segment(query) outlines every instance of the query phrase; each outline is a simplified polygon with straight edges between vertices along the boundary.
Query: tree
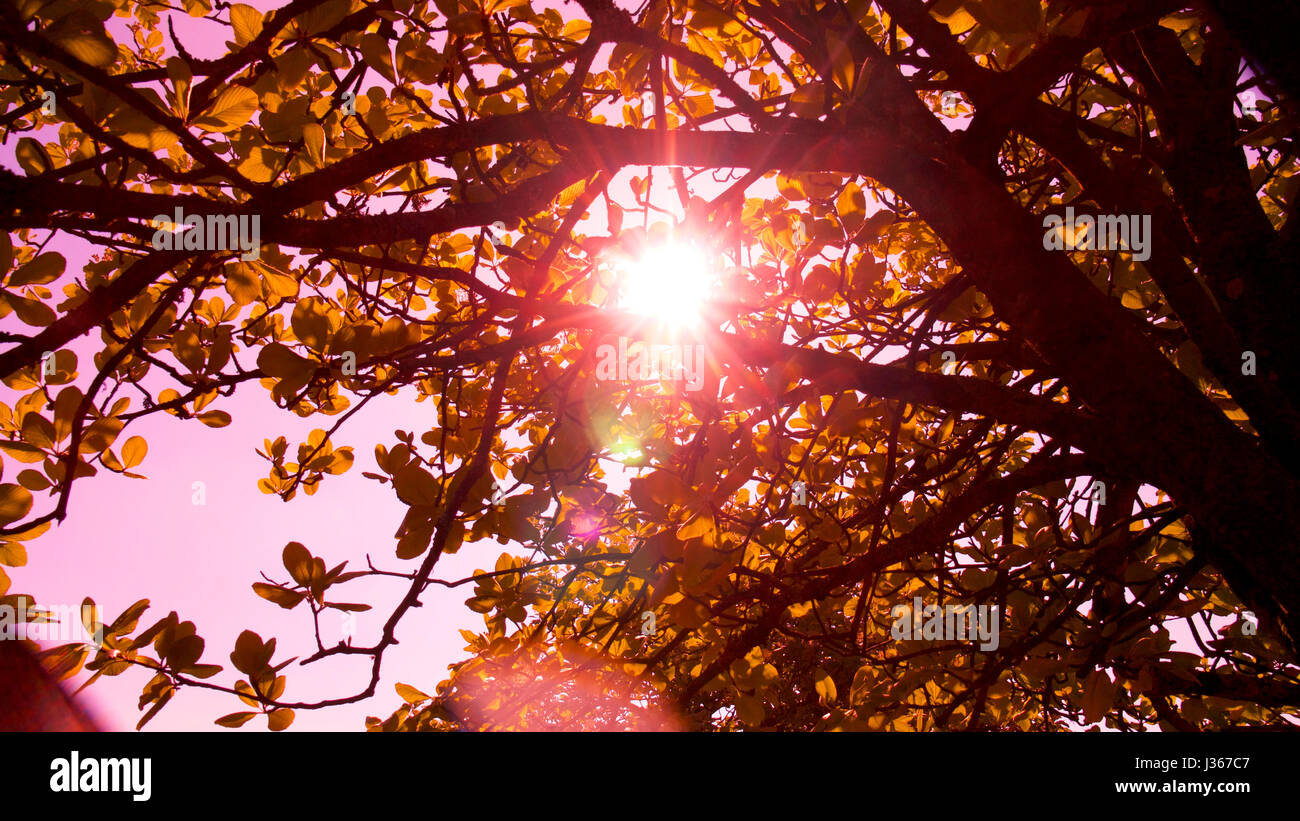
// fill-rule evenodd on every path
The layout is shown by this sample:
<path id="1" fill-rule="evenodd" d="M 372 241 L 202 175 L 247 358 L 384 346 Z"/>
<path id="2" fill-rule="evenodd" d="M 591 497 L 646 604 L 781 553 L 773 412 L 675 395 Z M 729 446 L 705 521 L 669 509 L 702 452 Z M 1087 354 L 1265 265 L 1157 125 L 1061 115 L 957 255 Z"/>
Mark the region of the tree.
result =
<path id="1" fill-rule="evenodd" d="M 437 406 L 440 424 L 376 444 L 373 472 L 407 507 L 391 569 L 349 570 L 291 542 L 279 578 L 253 587 L 282 608 L 361 608 L 337 599 L 353 578 L 399 572 L 411 583 L 373 646 L 321 646 L 313 658 L 356 655 L 373 670 L 369 688 L 312 704 L 288 701 L 274 641 L 246 631 L 229 657 L 244 678 L 229 686 L 192 625 L 174 613 L 139 633 L 144 601 L 105 627 L 103 647 L 53 650 L 60 673 L 150 668 L 144 723 L 182 686 L 226 688 L 250 708 L 217 721 L 235 727 L 264 712 L 279 730 L 299 711 L 372 697 L 399 623 L 430 586 L 469 586 L 486 626 L 437 687 L 398 686 L 405 705 L 371 728 L 1063 729 L 1104 720 L 1110 727 L 1292 726 L 1300 700 L 1295 651 L 1300 629 L 1300 365 L 1295 358 L 1295 73 L 1276 37 L 1297 13 L 1282 3 L 1200 5 L 1169 0 L 686 0 L 649 0 L 633 10 L 594 0 L 544 10 L 516 0 L 296 0 L 274 11 L 186 0 L 185 11 L 229 25 L 234 40 L 220 59 L 192 58 L 157 2 L 28 2 L 0 7 L 2 121 L 14 145 L 23 174 L 0 174 L 4 309 L 17 317 L 0 369 L 16 400 L 2 407 L 5 459 L 33 465 L 2 489 L 9 552 L 70 513 L 74 480 L 138 465 L 147 445 L 126 429 L 162 412 L 221 427 L 221 399 L 258 383 L 286 413 L 330 418 L 305 444 L 267 439 L 262 491 L 289 499 L 354 466 L 345 423 L 377 395 L 407 390 Z M 630 259 L 691 246 L 714 262 L 722 282 L 699 325 L 674 332 L 615 298 Z M 999 626 L 995 647 L 896 628 L 913 605 L 970 605 Z M 601 370 L 636 341 L 702 352 L 695 391 L 673 371 Z M 440 556 L 508 543 L 493 569 L 456 582 L 436 576 Z M 75 278 L 46 243 L 57 234 L 85 238 L 103 249 Z M 67 346 L 87 333 L 100 341 L 93 363 L 78 362 Z M 113 15 L 129 19 L 135 45 L 116 44 L 104 24 Z"/>

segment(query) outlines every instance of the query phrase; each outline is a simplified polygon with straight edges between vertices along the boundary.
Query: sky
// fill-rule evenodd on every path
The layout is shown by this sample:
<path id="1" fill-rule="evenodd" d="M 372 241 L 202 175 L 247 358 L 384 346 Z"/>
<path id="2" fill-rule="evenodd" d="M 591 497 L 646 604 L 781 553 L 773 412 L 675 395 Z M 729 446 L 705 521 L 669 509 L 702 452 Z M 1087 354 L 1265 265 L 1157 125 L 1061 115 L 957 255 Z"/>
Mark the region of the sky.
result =
<path id="1" fill-rule="evenodd" d="M 251 386 L 218 405 L 234 417 L 229 427 L 216 429 L 166 416 L 149 418 L 130 430 L 149 439 L 150 453 L 138 470 L 150 478 L 135 480 L 105 472 L 76 484 L 67 520 L 31 544 L 28 567 L 12 570 L 13 590 L 36 594 L 39 603 L 75 604 L 90 594 L 109 620 L 141 597 L 152 601 L 141 628 L 174 609 L 183 620 L 193 621 L 208 644 L 204 660 L 227 668 L 212 681 L 233 685 L 236 672 L 225 655 L 244 628 L 279 638 L 276 660 L 313 653 L 310 615 L 304 604 L 288 612 L 254 594 L 251 585 L 263 571 L 278 581 L 288 579 L 279 557 L 286 542 L 299 541 L 331 566 L 350 558 L 349 569 L 363 569 L 366 552 L 381 569 L 407 570 L 393 555 L 393 534 L 406 510 L 390 489 L 359 475 L 374 468 L 373 442 L 393 442 L 394 426 L 427 430 L 428 407 L 399 396 L 379 398 L 354 418 L 337 444 L 356 445 L 358 459 L 348 474 L 327 477 L 313 497 L 301 493 L 287 504 L 255 487 L 269 465 L 254 453 L 269 433 L 302 442 L 317 420 L 290 418 L 273 410 L 263 389 Z M 423 596 L 424 607 L 410 611 L 396 632 L 401 644 L 386 651 L 379 697 L 363 703 L 319 711 L 297 711 L 296 728 L 362 730 L 365 715 L 386 715 L 400 704 L 392 686 L 400 680 L 427 689 L 445 676 L 445 665 L 464 656 L 458 629 L 481 629 L 481 617 L 463 606 L 473 586 L 451 590 L 435 587 Z M 294 701 L 338 696 L 363 690 L 369 678 L 369 657 L 327 658 L 306 669 L 290 664 L 285 698 Z M 231 695 L 185 688 L 146 728 L 156 730 L 206 729 L 216 717 L 247 708 Z M 150 676 L 144 671 L 99 680 L 84 693 L 99 720 L 113 729 L 131 729 L 138 718 L 133 700 Z M 360 579 L 344 585 L 332 599 L 373 603 L 374 610 L 356 615 L 356 643 L 373 643 L 387 614 L 404 593 L 407 583 L 396 579 Z M 438 563 L 438 577 L 457 580 L 493 563 L 501 548 L 497 543 L 466 547 Z M 322 618 L 322 638 L 327 644 L 341 636 L 342 620 Z M 194 482 L 205 482 L 206 505 L 193 505 Z"/>

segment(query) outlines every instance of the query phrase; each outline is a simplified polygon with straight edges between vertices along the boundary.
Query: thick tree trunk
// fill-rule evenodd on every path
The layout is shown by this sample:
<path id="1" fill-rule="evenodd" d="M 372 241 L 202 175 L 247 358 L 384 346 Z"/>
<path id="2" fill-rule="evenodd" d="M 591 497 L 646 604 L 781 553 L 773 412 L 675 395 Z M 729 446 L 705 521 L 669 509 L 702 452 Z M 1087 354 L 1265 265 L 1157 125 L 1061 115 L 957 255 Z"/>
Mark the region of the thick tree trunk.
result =
<path id="1" fill-rule="evenodd" d="M 1001 317 L 1020 333 L 1112 431 L 1114 445 L 1103 456 L 1117 476 L 1141 479 L 1165 490 L 1194 516 L 1199 543 L 1248 607 L 1276 618 L 1294 652 L 1300 632 L 1300 545 L 1294 524 L 1300 511 L 1300 491 L 1293 476 L 1254 439 L 1230 422 L 1133 324 L 1120 306 L 1100 293 L 1063 254 L 1042 249 L 1043 228 L 999 186 L 957 158 L 926 159 L 901 148 L 872 172 L 902 195 L 947 243 L 967 274 L 989 298 Z"/>

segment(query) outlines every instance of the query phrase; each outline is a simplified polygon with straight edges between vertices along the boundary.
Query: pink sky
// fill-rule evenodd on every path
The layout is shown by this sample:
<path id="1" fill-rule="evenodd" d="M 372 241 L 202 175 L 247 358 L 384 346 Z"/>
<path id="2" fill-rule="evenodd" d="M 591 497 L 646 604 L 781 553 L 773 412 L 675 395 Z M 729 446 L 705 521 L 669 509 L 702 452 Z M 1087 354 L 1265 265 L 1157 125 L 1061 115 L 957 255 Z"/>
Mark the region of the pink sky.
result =
<path id="1" fill-rule="evenodd" d="M 175 609 L 181 618 L 193 621 L 207 642 L 204 660 L 227 668 L 211 681 L 231 686 L 239 675 L 226 656 L 243 628 L 279 638 L 276 660 L 313 653 L 310 615 L 305 605 L 288 612 L 256 595 L 250 587 L 262 571 L 278 580 L 287 579 L 279 554 L 287 541 L 299 540 L 331 566 L 348 558 L 350 569 L 364 569 L 364 554 L 369 552 L 378 568 L 408 571 L 393 555 L 393 534 L 406 510 L 389 488 L 359 475 L 374 468 L 373 443 L 393 441 L 393 428 L 427 429 L 428 408 L 400 396 L 379 398 L 355 417 L 337 444 L 357 445 L 357 463 L 346 475 L 327 477 L 314 497 L 301 494 L 288 504 L 256 488 L 268 465 L 253 452 L 272 431 L 300 442 L 319 420 L 301 420 L 273 410 L 263 389 L 253 389 L 218 404 L 234 418 L 227 428 L 215 429 L 166 417 L 151 417 L 128 430 L 147 437 L 151 451 L 139 469 L 149 480 L 133 480 L 105 472 L 75 485 L 68 519 L 32 544 L 27 568 L 10 569 L 14 592 L 32 592 L 40 602 L 73 604 L 90 594 L 110 619 L 138 599 L 150 598 L 153 604 L 141 627 Z M 472 586 L 452 590 L 436 587 L 424 595 L 424 607 L 410 612 L 398 630 L 399 645 L 387 651 L 379 697 L 357 705 L 297 713 L 295 729 L 362 729 L 366 714 L 385 716 L 400 703 L 392 687 L 399 680 L 429 689 L 446 675 L 445 665 L 465 656 L 457 629 L 481 629 L 481 617 L 464 607 Z M 295 700 L 336 697 L 363 689 L 369 677 L 368 657 L 329 658 L 305 668 L 290 664 L 285 699 Z M 162 730 L 212 729 L 215 717 L 247 708 L 231 695 L 186 688 L 145 729 Z M 150 675 L 144 670 L 98 681 L 83 693 L 104 724 L 113 729 L 132 729 L 139 717 L 134 700 Z M 357 615 L 356 643 L 372 643 L 392 607 L 405 592 L 405 581 L 362 579 L 344 585 L 340 600 L 372 603 L 376 609 Z M 479 567 L 490 568 L 502 547 L 494 543 L 473 545 L 438 562 L 439 578 L 463 578 Z M 322 616 L 322 639 L 337 641 L 340 619 Z M 191 504 L 194 481 L 206 482 L 206 506 Z M 245 728 L 264 727 L 264 721 L 253 720 Z M 6 459 L 6 473 L 17 471 Z"/>

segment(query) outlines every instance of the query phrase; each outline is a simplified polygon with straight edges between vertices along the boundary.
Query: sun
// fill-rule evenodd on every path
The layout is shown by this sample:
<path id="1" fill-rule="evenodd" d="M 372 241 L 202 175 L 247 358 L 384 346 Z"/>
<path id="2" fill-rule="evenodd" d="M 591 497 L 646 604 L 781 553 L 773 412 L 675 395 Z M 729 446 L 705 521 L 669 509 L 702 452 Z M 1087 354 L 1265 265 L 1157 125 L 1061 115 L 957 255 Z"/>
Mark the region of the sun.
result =
<path id="1" fill-rule="evenodd" d="M 638 256 L 620 265 L 618 273 L 619 309 L 674 326 L 689 326 L 699 322 L 712 294 L 716 278 L 716 271 L 705 251 L 694 244 L 683 242 L 670 242 L 648 247 Z"/>

